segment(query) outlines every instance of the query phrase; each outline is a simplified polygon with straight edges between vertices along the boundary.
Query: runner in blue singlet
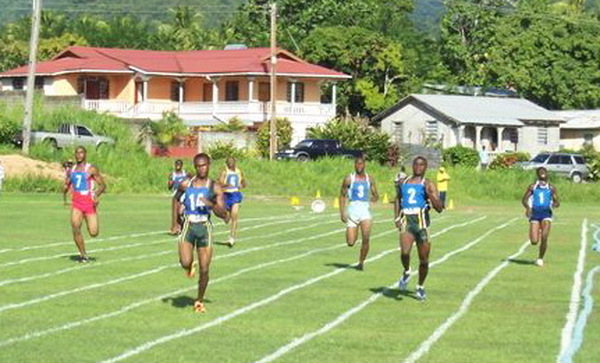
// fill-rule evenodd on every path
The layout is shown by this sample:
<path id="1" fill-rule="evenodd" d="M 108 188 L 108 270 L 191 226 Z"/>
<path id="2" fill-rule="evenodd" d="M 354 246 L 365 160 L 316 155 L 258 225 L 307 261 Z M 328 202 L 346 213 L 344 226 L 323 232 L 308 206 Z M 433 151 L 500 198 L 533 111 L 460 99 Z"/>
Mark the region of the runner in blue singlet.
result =
<path id="1" fill-rule="evenodd" d="M 526 215 L 530 223 L 529 237 L 532 245 L 537 245 L 541 240 L 538 257 L 534 262 L 538 266 L 542 267 L 544 264 L 544 258 L 547 248 L 548 239 L 551 227 L 553 213 L 552 208 L 558 208 L 560 204 L 557 193 L 556 188 L 548 182 L 548 171 L 543 167 L 536 169 L 537 181 L 529 185 L 522 199 L 522 203 L 526 210 Z"/>
<path id="2" fill-rule="evenodd" d="M 372 218 L 370 210 L 370 203 L 378 201 L 378 194 L 374 179 L 365 172 L 365 160 L 362 156 L 355 159 L 355 172 L 344 178 L 341 188 L 340 197 L 340 215 L 342 222 L 346 224 L 346 241 L 348 246 L 352 247 L 356 243 L 358 236 L 358 228 L 361 228 L 362 240 L 358 263 L 355 269 L 363 270 L 365 260 L 369 250 L 370 234 L 372 222 Z"/>

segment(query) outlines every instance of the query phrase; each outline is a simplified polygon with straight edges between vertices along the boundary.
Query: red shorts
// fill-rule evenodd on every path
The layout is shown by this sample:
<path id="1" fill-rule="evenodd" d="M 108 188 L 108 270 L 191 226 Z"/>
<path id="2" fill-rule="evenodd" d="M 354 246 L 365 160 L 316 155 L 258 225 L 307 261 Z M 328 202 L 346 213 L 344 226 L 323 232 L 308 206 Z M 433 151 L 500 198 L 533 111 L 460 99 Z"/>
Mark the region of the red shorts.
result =
<path id="1" fill-rule="evenodd" d="M 84 214 L 87 215 L 96 214 L 96 209 L 95 204 L 91 197 L 75 197 L 75 195 L 72 201 L 72 208 L 80 211 Z"/>

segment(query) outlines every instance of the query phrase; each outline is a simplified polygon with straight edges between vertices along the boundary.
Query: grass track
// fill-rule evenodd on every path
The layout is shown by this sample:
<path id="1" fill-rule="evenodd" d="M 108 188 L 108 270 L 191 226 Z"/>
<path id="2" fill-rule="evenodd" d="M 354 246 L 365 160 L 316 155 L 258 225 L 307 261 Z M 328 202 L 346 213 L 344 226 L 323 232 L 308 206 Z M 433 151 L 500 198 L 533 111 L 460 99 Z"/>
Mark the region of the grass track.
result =
<path id="1" fill-rule="evenodd" d="M 106 360 L 147 342 L 217 319 L 315 277 L 325 275 L 356 261 L 359 246 L 349 249 L 343 245 L 343 226 L 333 214 L 311 219 L 307 211 L 294 212 L 281 201 L 249 200 L 242 209 L 242 218 L 266 218 L 243 224 L 242 228 L 267 224 L 263 227 L 242 231 L 240 244 L 232 250 L 217 244 L 207 297 L 209 313 L 198 316 L 191 312 L 195 284 L 181 276 L 174 241 L 164 234 L 134 237 L 119 236 L 163 230 L 168 226 L 168 199 L 155 196 L 107 196 L 101 207 L 102 238 L 120 237 L 88 244 L 98 261 L 80 268 L 68 258 L 76 249 L 71 245 L 42 246 L 70 241 L 67 211 L 56 196 L 38 195 L 4 195 L 0 201 L 0 221 L 10 221 L 10 229 L 2 222 L 0 233 L 0 326 L 9 328 L 0 329 L 0 361 L 34 361 L 43 355 L 45 362 Z M 546 362 L 556 360 L 579 248 L 581 220 L 600 215 L 599 206 L 566 205 L 560 209 L 552 232 L 546 267 L 540 269 L 526 263 L 536 256 L 533 247 L 524 252 L 521 263 L 511 263 L 477 295 L 467 313 L 446 332 L 421 361 L 434 362 L 460 362 L 471 361 L 502 362 L 521 361 Z M 526 239 L 527 223 L 520 218 L 507 227 L 494 232 L 473 247 L 432 268 L 427 282 L 428 302 L 422 303 L 393 289 L 337 327 L 284 355 L 279 361 L 402 361 L 446 319 L 456 311 L 469 291 L 507 256 L 513 254 Z M 400 273 L 399 255 L 395 251 L 367 265 L 364 272 L 347 269 L 204 331 L 162 344 L 129 359 L 133 361 L 219 361 L 244 362 L 259 360 L 294 339 L 316 330 L 395 281 Z M 465 227 L 455 228 L 434 239 L 431 261 L 468 243 L 498 225 L 522 214 L 521 208 L 506 204 L 485 205 L 481 203 L 433 217 L 432 233 L 481 216 L 488 218 Z M 397 233 L 392 230 L 390 206 L 378 206 L 373 236 L 393 231 L 372 240 L 371 257 L 397 246 Z M 575 361 L 593 361 L 600 353 L 600 315 L 596 306 L 588 321 L 583 344 Z M 57 297 L 43 302 L 2 311 L 2 307 L 150 271 L 164 265 L 164 270 L 129 280 Z M 37 337 L 23 337 L 112 312 L 145 300 L 150 301 L 120 314 Z M 584 274 L 600 262 L 600 253 L 587 252 Z M 53 273 L 76 267 L 66 272 L 2 286 L 2 281 Z M 41 261 L 3 266 L 18 261 L 43 257 Z M 600 296 L 599 280 L 592 291 L 597 303 Z M 293 216 L 288 222 L 273 223 L 284 216 Z M 33 250 L 14 250 L 25 246 L 41 246 Z M 223 224 L 218 222 L 216 232 L 225 232 Z M 587 244 L 594 244 L 591 227 Z M 14 337 L 24 340 L 7 344 Z M 413 251 L 413 268 L 418 265 Z"/>

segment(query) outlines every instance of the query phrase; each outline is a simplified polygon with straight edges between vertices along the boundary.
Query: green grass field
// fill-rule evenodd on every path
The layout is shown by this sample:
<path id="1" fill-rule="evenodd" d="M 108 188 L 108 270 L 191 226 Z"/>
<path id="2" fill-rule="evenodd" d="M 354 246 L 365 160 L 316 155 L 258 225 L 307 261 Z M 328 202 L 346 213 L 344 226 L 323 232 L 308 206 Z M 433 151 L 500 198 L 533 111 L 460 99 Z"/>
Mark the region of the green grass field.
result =
<path id="1" fill-rule="evenodd" d="M 359 246 L 345 247 L 342 223 L 331 206 L 321 215 L 292 210 L 283 199 L 250 198 L 243 204 L 240 238 L 234 249 L 216 244 L 207 297 L 207 313 L 200 315 L 191 312 L 197 284 L 186 278 L 178 265 L 176 240 L 167 235 L 169 202 L 167 196 L 145 195 L 107 195 L 100 206 L 101 236 L 95 240 L 87 238 L 87 247 L 95 262 L 82 265 L 71 260 L 76 250 L 71 240 L 67 208 L 62 206 L 60 195 L 36 194 L 2 194 L 0 204 L 0 362 L 42 361 L 47 362 L 129 361 L 146 362 L 248 362 L 276 360 L 286 362 L 392 362 L 416 360 L 426 362 L 556 362 L 570 303 L 583 236 L 587 241 L 581 288 L 585 287 L 587 272 L 600 264 L 600 254 L 591 250 L 596 224 L 600 223 L 600 205 L 567 203 L 557 211 L 545 267 L 539 268 L 529 263 L 537 253 L 530 245 L 510 263 L 506 258 L 518 252 L 527 240 L 527 224 L 518 203 L 478 203 L 434 216 L 431 231 L 434 236 L 426 303 L 417 301 L 412 294 L 416 278 L 411 281 L 408 294 L 400 293 L 394 286 L 401 270 L 397 248 L 398 234 L 391 223 L 392 205 L 376 205 L 370 259 L 362 273 L 347 266 L 356 262 Z M 573 355 L 576 362 L 596 362 L 600 356 L 600 311 L 594 306 L 585 326 L 581 348 Z M 226 225 L 216 222 L 216 242 L 225 241 Z M 600 278 L 596 275 L 592 296 L 598 301 Z M 572 307 L 578 317 L 583 299 Z M 417 258 L 413 251 L 413 268 L 417 269 Z"/>

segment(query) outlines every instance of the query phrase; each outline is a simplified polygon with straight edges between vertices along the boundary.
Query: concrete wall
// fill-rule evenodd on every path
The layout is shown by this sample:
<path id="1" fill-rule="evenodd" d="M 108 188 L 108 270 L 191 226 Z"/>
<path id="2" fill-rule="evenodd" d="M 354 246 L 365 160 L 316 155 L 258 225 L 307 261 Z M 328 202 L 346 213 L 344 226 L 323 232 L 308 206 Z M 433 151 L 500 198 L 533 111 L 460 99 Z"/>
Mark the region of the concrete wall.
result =
<path id="1" fill-rule="evenodd" d="M 558 151 L 560 146 L 560 128 L 556 125 L 548 126 L 547 137 L 547 143 L 545 144 L 538 143 L 538 128 L 544 125 L 537 125 L 527 124 L 519 129 L 519 143 L 517 146 L 517 151 L 524 151 L 529 153 L 533 156 L 538 153 L 544 151 Z"/>
<path id="2" fill-rule="evenodd" d="M 250 149 L 255 147 L 256 143 L 256 133 L 252 132 L 220 132 L 204 131 L 198 133 L 198 150 L 201 150 L 205 152 L 213 146 L 220 142 L 223 143 L 227 143 L 232 142 L 235 146 L 237 148 L 241 149 L 246 148 Z"/>
<path id="3" fill-rule="evenodd" d="M 560 129 L 560 147 L 563 148 L 578 150 L 584 146 L 584 134 L 593 134 L 592 145 L 596 150 L 600 150 L 600 130 L 596 129 L 575 129 L 577 130 L 569 129 L 570 130 Z"/>

